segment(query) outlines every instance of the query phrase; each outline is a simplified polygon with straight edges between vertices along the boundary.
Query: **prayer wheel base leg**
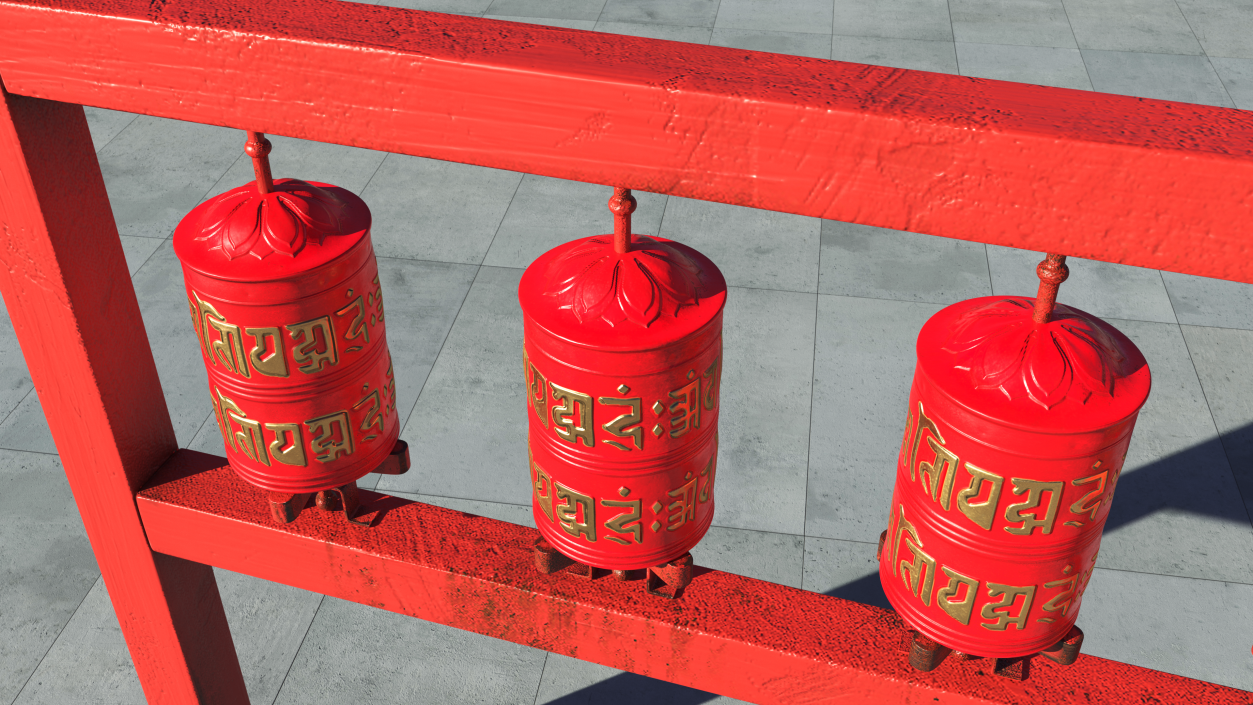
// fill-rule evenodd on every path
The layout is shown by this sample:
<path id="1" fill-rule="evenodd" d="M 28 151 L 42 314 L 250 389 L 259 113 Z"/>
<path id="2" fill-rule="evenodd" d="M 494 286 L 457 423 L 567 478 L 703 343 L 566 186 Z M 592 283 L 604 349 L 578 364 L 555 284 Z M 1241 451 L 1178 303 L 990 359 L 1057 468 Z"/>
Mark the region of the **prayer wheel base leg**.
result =
<path id="1" fill-rule="evenodd" d="M 318 492 L 316 496 L 316 503 L 319 508 L 325 511 L 336 511 L 342 509 L 348 521 L 355 525 L 366 527 L 371 526 L 371 520 L 363 520 L 358 518 L 360 507 L 358 489 L 355 482 L 350 482 L 338 487 Z"/>
<path id="2" fill-rule="evenodd" d="M 1013 680 L 1024 681 L 1028 679 L 1030 674 L 1030 661 L 1033 656 L 1026 656 L 1015 658 L 997 658 L 995 663 L 994 670 L 996 675 L 1008 678 Z"/>
<path id="3" fill-rule="evenodd" d="M 671 599 L 680 597 L 684 589 L 692 580 L 694 563 L 690 553 L 686 553 L 678 558 L 668 563 L 646 569 L 645 589 L 650 594 Z"/>
<path id="4" fill-rule="evenodd" d="M 277 522 L 284 524 L 293 522 L 309 504 L 315 493 L 289 493 L 269 492 L 268 497 L 272 518 Z"/>
<path id="5" fill-rule="evenodd" d="M 1061 665 L 1072 665 L 1078 658 L 1084 637 L 1083 632 L 1077 627 L 1072 627 L 1066 637 L 1050 649 L 1041 651 L 1041 655 Z"/>
<path id="6" fill-rule="evenodd" d="M 909 662 L 911 666 L 920 671 L 927 672 L 931 671 L 938 667 L 951 652 L 950 648 L 942 645 L 914 631 L 909 650 Z"/>

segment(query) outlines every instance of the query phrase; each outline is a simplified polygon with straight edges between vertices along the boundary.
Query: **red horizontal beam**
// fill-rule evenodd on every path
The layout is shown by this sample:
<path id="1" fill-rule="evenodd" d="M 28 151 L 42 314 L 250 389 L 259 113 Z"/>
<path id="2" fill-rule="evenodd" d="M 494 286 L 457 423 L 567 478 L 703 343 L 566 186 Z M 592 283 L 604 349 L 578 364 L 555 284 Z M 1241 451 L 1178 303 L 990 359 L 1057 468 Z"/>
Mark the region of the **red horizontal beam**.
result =
<path id="1" fill-rule="evenodd" d="M 722 572 L 700 569 L 681 600 L 672 601 L 647 595 L 639 582 L 591 581 L 565 572 L 543 577 L 533 568 L 531 548 L 540 534 L 533 529 L 363 491 L 366 510 L 378 513 L 373 528 L 349 525 L 340 514 L 307 510 L 291 525 L 274 524 L 263 493 L 238 479 L 221 458 L 183 449 L 170 459 L 138 495 L 138 506 L 150 544 L 156 551 L 518 643 L 757 703 L 987 703 L 1025 705 L 1084 703 L 1212 705 L 1253 702 L 1249 693 L 1084 655 L 1070 668 L 1036 658 L 1030 680 L 1021 683 L 988 674 L 988 660 L 948 661 L 933 673 L 919 673 L 908 667 L 896 614 L 877 608 Z"/>
<path id="2" fill-rule="evenodd" d="M 1242 111 L 912 71 L 320 0 L 249 4 L 244 12 L 234 0 L 0 0 L 0 77 L 9 91 L 19 94 L 729 203 L 1253 283 L 1248 233 L 1253 225 L 1253 115 Z"/>

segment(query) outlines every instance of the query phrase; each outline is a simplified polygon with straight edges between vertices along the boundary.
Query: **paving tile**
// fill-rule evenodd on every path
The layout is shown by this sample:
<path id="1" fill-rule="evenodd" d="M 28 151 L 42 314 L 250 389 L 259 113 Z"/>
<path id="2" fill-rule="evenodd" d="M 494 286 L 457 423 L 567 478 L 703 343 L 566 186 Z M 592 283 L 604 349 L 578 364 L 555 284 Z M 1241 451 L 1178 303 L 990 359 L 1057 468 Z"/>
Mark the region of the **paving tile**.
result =
<path id="1" fill-rule="evenodd" d="M 483 263 L 489 266 L 524 268 L 545 252 L 562 243 L 585 237 L 613 232 L 613 215 L 606 205 L 613 193 L 612 187 L 527 174 L 522 180 Z M 632 217 L 632 232 L 643 234 L 657 234 L 667 200 L 665 196 L 633 190 L 638 206 Z"/>
<path id="2" fill-rule="evenodd" d="M 847 36 L 953 41 L 953 34 L 947 0 L 835 0 L 832 33 Z"/>
<path id="3" fill-rule="evenodd" d="M 456 14 L 472 14 L 477 15 L 486 12 L 493 0 L 387 0 L 376 2 L 377 5 Z"/>
<path id="4" fill-rule="evenodd" d="M 145 699 L 103 581 L 97 580 L 17 698 L 13 705 L 63 705 L 67 703 L 89 702 L 93 705 L 144 705 Z"/>
<path id="5" fill-rule="evenodd" d="M 377 256 L 474 264 L 481 263 L 523 175 L 517 173 L 470 165 L 392 154 L 385 159 L 361 196 L 371 207 L 373 218 L 372 234 Z"/>
<path id="6" fill-rule="evenodd" d="M 596 31 L 623 35 L 692 43 L 697 44 L 708 44 L 712 30 L 707 27 L 702 27 L 608 21 L 601 20 L 595 26 Z"/>
<path id="7" fill-rule="evenodd" d="M 1244 110 L 1253 110 L 1253 59 L 1229 58 L 1219 58 L 1211 57 L 1210 62 L 1237 108 Z"/>
<path id="8" fill-rule="evenodd" d="M 23 399 L 33 392 L 33 383 L 29 375 L 27 367 L 10 318 L 4 303 L 0 300 L 0 422 L 4 421 L 18 406 Z"/>
<path id="9" fill-rule="evenodd" d="M 750 705 L 744 701 L 719 696 L 695 689 L 555 654 L 548 654 L 538 692 L 534 701 L 536 705 L 637 705 L 644 702 L 653 705 Z"/>
<path id="10" fill-rule="evenodd" d="M 542 17 L 532 17 L 488 14 L 483 16 L 484 18 L 498 20 L 565 28 L 587 30 L 595 29 L 596 19 L 565 19 Z"/>
<path id="11" fill-rule="evenodd" d="M 718 11 L 720 0 L 608 0 L 600 16 L 600 22 L 624 22 L 690 26 L 697 27 L 713 27 Z"/>
<path id="12" fill-rule="evenodd" d="M 823 219 L 819 293 L 827 294 L 947 304 L 992 293 L 984 244 Z"/>
<path id="13" fill-rule="evenodd" d="M 1203 54 L 1202 49 L 1175 0 L 1063 0 L 1068 18 L 1080 48 L 1104 50 L 1175 54 Z"/>
<path id="14" fill-rule="evenodd" d="M 826 59 L 830 57 L 831 43 L 830 37 L 823 34 L 715 28 L 712 33 L 710 44 L 715 45 L 750 50 Z"/>
<path id="15" fill-rule="evenodd" d="M 1085 593 L 1077 623 L 1085 632 L 1083 653 L 1245 690 L 1253 690 L 1253 660 L 1250 656 L 1250 635 L 1253 631 L 1253 586 L 1237 583 L 1181 578 L 1096 568 Z"/>
<path id="16" fill-rule="evenodd" d="M 531 493 L 527 469 L 525 395 L 519 365 L 522 349 L 522 319 L 516 291 L 522 270 L 484 267 L 474 282 L 402 435 L 411 445 L 412 468 L 406 475 L 382 477 L 377 486 L 380 492 L 396 491 L 508 503 L 526 503 Z"/>
<path id="17" fill-rule="evenodd" d="M 1061 0 L 950 0 L 949 7 L 955 41 L 960 42 L 1074 48 L 1078 48 Z"/>
<path id="18" fill-rule="evenodd" d="M 1206 57 L 1090 50 L 1083 50 L 1084 61 L 1095 91 L 1224 107 L 1234 106 L 1221 81 Z"/>
<path id="19" fill-rule="evenodd" d="M 886 609 L 892 609 L 883 590 L 878 571 L 878 562 L 875 558 L 877 543 L 869 543 L 809 537 L 805 540 L 804 589 Z M 886 529 L 887 518 L 885 510 L 883 524 Z"/>
<path id="20" fill-rule="evenodd" d="M 924 322 L 940 309 L 940 305 L 819 295 L 806 524 L 806 536 L 875 543 L 886 526 L 895 474 L 896 456 L 903 430 L 915 360 L 915 339 Z"/>
<path id="21" fill-rule="evenodd" d="M 386 494 L 419 502 L 524 526 L 536 529 L 531 505 L 511 504 L 435 496 L 395 491 L 391 491 Z"/>
<path id="22" fill-rule="evenodd" d="M 1071 274 L 1059 290 L 1058 301 L 1100 317 L 1176 323 L 1176 319 L 1159 272 L 1155 270 L 1070 257 L 1066 260 Z M 1040 280 L 1034 270 L 1045 255 L 1039 252 L 989 245 L 987 249 L 993 294 L 1035 297 Z"/>
<path id="23" fill-rule="evenodd" d="M 720 442 L 715 522 L 718 526 L 793 534 L 804 534 L 805 479 L 809 445 L 812 364 L 814 351 L 815 295 L 734 288 L 729 291 L 724 318 L 724 355 L 719 425 Z"/>
<path id="24" fill-rule="evenodd" d="M 1118 320 L 1109 321 L 1135 342 L 1149 362 L 1153 377 L 1152 393 L 1140 413 L 1104 532 L 1098 565 L 1107 568 L 1253 584 L 1253 529 L 1182 334 L 1177 325 Z"/>
<path id="25" fill-rule="evenodd" d="M 58 459 L 51 455 L 0 451 L 0 601 L 6 618 L 0 621 L 0 702 L 12 702 L 100 575 L 78 512 Z"/>
<path id="26" fill-rule="evenodd" d="M 669 198 L 660 234 L 664 237 L 682 242 L 700 251 L 717 264 L 729 285 L 816 293 L 818 280 L 817 252 L 820 246 L 820 219 L 683 198 Z"/>
<path id="27" fill-rule="evenodd" d="M 123 129 L 99 153 L 101 169 L 120 234 L 158 238 L 169 238 L 177 224 L 209 191 L 237 158 L 246 138 L 243 131 L 141 115 Z"/>
<path id="28" fill-rule="evenodd" d="M 1090 91 L 1092 87 L 1079 49 L 1012 45 L 974 44 L 959 42 L 955 46 L 962 75 Z"/>
<path id="29" fill-rule="evenodd" d="M 1212 57 L 1253 58 L 1253 47 L 1247 39 L 1253 31 L 1253 5 L 1237 0 L 1178 0 L 1178 4 L 1194 33 L 1207 54 Z"/>
<path id="30" fill-rule="evenodd" d="M 331 184 L 348 190 L 359 195 L 378 169 L 387 153 L 335 144 L 315 142 L 268 134 L 267 139 L 273 144 L 270 158 L 272 173 L 275 179 L 290 178 Z M 252 160 L 244 154 L 241 142 L 239 152 L 240 156 L 215 185 L 206 198 L 217 195 L 255 180 Z"/>
<path id="31" fill-rule="evenodd" d="M 713 526 L 695 548 L 691 551 L 696 565 L 787 586 L 800 588 L 802 580 L 805 538 L 801 536 Z"/>
<path id="32" fill-rule="evenodd" d="M 1168 272 L 1161 273 L 1176 316 L 1181 324 L 1196 325 L 1253 330 L 1253 285 L 1243 283 Z"/>
<path id="33" fill-rule="evenodd" d="M 89 702 L 93 705 L 141 705 L 146 702 L 103 581 L 97 581 L 15 702 L 25 705 Z M 251 702 L 258 703 L 272 702 L 292 662 L 322 597 L 302 590 L 223 571 L 214 570 Z"/>
<path id="34" fill-rule="evenodd" d="M 1253 331 L 1187 326 L 1181 326 L 1182 330 L 1211 414 L 1219 431 L 1222 445 L 1247 508 L 1253 514 L 1253 401 L 1248 393 L 1253 387 L 1253 366 L 1248 353 L 1253 349 Z"/>
<path id="35" fill-rule="evenodd" d="M 215 568 L 215 575 L 251 703 L 273 703 L 323 598 L 320 594 Z"/>
<path id="36" fill-rule="evenodd" d="M 755 0 L 721 0 L 714 26 L 720 28 L 791 32 L 811 32 L 821 34 L 831 34 L 833 7 L 831 0 L 774 0 L 767 5 Z"/>
<path id="37" fill-rule="evenodd" d="M 329 597 L 323 602 L 274 705 L 345 702 L 408 703 L 481 703 L 530 705 L 534 700 L 545 656 L 543 651 Z"/>
<path id="38" fill-rule="evenodd" d="M 93 142 L 94 147 L 97 152 L 108 143 L 137 117 L 136 114 L 88 106 L 84 106 L 84 110 Z"/>
<path id="39" fill-rule="evenodd" d="M 832 39 L 831 59 L 835 60 L 898 68 L 953 74 L 959 72 L 953 42 L 871 37 L 855 37 L 836 35 Z"/>
<path id="40" fill-rule="evenodd" d="M 536 17 L 594 21 L 598 19 L 605 4 L 605 0 L 495 0 L 486 10 L 486 14 L 525 17 Z"/>

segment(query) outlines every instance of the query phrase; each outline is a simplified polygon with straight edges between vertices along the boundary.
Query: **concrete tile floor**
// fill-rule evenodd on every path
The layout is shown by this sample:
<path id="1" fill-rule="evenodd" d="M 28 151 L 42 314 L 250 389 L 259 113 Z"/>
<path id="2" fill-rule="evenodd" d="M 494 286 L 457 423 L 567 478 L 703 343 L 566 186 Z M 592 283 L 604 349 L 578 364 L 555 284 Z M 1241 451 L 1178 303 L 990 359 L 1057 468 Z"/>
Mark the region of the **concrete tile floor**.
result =
<path id="1" fill-rule="evenodd" d="M 973 295 L 1033 293 L 1036 253 L 640 193 L 636 230 L 689 242 L 717 260 L 733 286 L 728 304 L 719 504 L 714 527 L 694 552 L 698 563 L 885 607 L 872 553 L 884 521 L 918 329 L 939 307 Z M 1060 300 L 1109 318 L 1141 346 L 1154 369 L 1154 393 L 1143 411 L 1081 618 L 1088 653 L 1253 690 L 1253 404 L 1253 286 L 1076 260 Z M 374 210 L 404 432 L 414 449 L 415 469 L 407 476 L 363 479 L 365 487 L 529 525 L 521 389 L 515 368 L 522 334 L 514 289 L 523 267 L 555 243 L 610 229 L 609 188 L 275 137 L 275 174 L 333 182 L 363 195 Z M 1243 0 L 406 0 L 396 6 L 1136 95 L 1253 109 L 1253 12 Z M 219 571 L 219 582 L 253 703 L 303 703 L 345 699 L 392 703 L 707 703 L 727 699 Z M 140 703 L 143 698 L 4 309 L 0 308 L 0 606 L 0 703 Z M 182 279 L 167 240 L 176 222 L 197 202 L 251 179 L 240 132 L 89 108 L 88 116 L 178 437 L 187 446 L 221 453 L 193 337 L 177 295 Z M 470 419 L 494 430 L 487 439 L 469 432 Z"/>

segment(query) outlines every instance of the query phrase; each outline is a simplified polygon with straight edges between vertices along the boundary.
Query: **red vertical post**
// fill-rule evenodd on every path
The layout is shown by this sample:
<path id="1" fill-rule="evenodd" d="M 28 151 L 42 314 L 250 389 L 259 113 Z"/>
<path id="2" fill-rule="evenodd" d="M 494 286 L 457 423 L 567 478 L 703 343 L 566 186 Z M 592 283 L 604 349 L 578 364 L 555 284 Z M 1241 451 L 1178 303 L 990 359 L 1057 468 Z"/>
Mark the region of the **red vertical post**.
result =
<path id="1" fill-rule="evenodd" d="M 83 111 L 81 106 L 11 95 L 0 89 L 0 284 L 5 301 L 148 703 L 247 703 L 247 695 L 211 567 L 151 551 L 135 503 L 135 491 L 178 448 Z"/>

